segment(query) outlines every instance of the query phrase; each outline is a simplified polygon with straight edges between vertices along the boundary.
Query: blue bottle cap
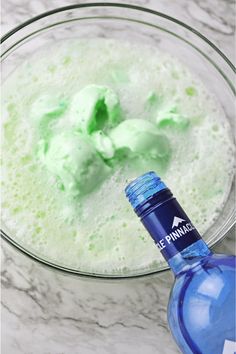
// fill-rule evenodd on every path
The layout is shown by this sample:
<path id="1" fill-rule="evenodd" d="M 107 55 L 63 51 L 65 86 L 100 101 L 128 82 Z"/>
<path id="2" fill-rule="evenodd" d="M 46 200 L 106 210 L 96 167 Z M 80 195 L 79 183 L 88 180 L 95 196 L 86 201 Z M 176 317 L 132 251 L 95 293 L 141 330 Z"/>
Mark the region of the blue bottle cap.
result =
<path id="1" fill-rule="evenodd" d="M 155 194 L 161 191 L 162 190 L 167 188 L 165 184 L 161 181 L 161 179 L 153 170 L 142 175 L 130 183 L 125 189 L 126 196 L 134 209 L 136 208 L 152 197 Z"/>

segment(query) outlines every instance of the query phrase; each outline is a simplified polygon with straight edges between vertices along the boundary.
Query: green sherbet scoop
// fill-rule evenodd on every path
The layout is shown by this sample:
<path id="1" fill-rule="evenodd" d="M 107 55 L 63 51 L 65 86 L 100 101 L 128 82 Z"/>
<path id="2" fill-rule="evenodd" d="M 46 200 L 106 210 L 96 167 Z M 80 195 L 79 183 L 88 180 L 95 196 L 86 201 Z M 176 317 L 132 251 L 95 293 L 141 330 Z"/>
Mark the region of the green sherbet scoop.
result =
<path id="1" fill-rule="evenodd" d="M 43 137 L 48 137 L 50 134 L 50 123 L 54 120 L 58 119 L 65 111 L 67 108 L 67 102 L 63 99 L 59 97 L 48 94 L 43 94 L 38 98 L 34 101 L 31 107 L 31 114 L 32 118 L 36 123 L 38 127 L 40 136 Z"/>
<path id="2" fill-rule="evenodd" d="M 154 159 L 157 158 L 167 158 L 170 154 L 170 146 L 167 137 L 159 132 L 155 125 L 150 122 L 146 120 L 140 119 L 130 119 L 122 122 L 115 128 L 111 132 L 109 135 L 111 139 L 116 150 L 121 149 L 128 149 L 132 154 L 137 155 L 145 155 Z"/>
<path id="3" fill-rule="evenodd" d="M 68 196 L 73 197 L 81 196 L 90 192 L 104 180 L 109 172 L 109 168 L 103 161 L 87 137 L 82 136 L 81 133 L 70 131 L 63 132 L 52 137 L 48 147 L 46 146 L 42 149 L 40 156 L 46 167 L 56 178 L 59 186 Z"/>
<path id="4" fill-rule="evenodd" d="M 156 119 L 157 126 L 160 128 L 170 127 L 171 128 L 182 130 L 186 130 L 189 126 L 190 122 L 188 118 L 178 112 L 177 112 L 176 108 L 171 108 L 173 109 L 165 109 L 162 111 L 158 112 Z"/>
<path id="5" fill-rule="evenodd" d="M 80 130 L 84 133 L 90 134 L 98 130 L 106 131 L 115 126 L 119 123 L 121 119 L 119 99 L 112 89 L 108 88 L 110 87 L 95 85 L 89 85 L 81 90 L 73 97 L 71 105 L 71 122 L 73 126 Z"/>

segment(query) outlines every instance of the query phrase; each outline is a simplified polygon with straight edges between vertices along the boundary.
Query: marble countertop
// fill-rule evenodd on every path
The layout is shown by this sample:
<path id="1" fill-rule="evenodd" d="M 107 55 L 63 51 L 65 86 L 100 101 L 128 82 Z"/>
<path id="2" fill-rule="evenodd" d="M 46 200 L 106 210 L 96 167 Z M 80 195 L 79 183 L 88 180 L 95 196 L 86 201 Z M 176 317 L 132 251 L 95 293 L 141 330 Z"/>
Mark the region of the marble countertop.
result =
<path id="1" fill-rule="evenodd" d="M 111 282 L 80 279 L 52 271 L 36 263 L 17 252 L 10 246 L 2 241 L 1 293 L 2 311 L 2 354 L 134 354 L 174 354 L 179 353 L 172 339 L 167 326 L 166 311 L 169 293 L 173 279 L 171 273 L 167 272 L 148 278 Z M 174 0 L 170 1 L 162 0 L 127 0 L 128 3 L 143 5 L 176 17 L 197 29 L 211 40 L 234 62 L 234 0 Z M 74 3 L 76 0 L 8 0 L 2 2 L 2 35 L 20 23 L 40 13 L 53 8 Z M 222 243 L 215 248 L 218 252 L 230 253 L 234 247 L 234 233 L 232 229 Z"/>

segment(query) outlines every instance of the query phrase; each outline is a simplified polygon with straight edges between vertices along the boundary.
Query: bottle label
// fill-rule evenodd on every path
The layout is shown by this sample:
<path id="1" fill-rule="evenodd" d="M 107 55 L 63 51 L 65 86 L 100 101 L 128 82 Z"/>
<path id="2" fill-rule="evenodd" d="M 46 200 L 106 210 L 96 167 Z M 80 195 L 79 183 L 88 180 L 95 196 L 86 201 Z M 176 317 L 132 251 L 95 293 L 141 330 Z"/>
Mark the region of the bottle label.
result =
<path id="1" fill-rule="evenodd" d="M 142 218 L 142 222 L 151 235 L 155 242 L 157 246 L 167 260 L 191 245 L 202 238 L 191 222 L 188 217 L 175 198 L 172 198 L 154 208 L 151 212 Z"/>
<path id="2" fill-rule="evenodd" d="M 236 352 L 236 342 L 228 340 L 225 340 L 224 345 L 223 351 L 222 354 L 235 354 Z"/>

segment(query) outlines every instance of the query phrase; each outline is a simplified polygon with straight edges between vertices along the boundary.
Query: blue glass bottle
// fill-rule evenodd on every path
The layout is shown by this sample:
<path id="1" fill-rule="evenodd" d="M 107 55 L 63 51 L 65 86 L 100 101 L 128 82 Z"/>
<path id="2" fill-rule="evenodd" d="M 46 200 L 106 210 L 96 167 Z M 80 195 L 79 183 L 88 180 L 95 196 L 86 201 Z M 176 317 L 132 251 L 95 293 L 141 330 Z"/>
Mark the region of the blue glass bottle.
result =
<path id="1" fill-rule="evenodd" d="M 175 281 L 170 295 L 168 307 L 168 318 L 169 326 L 177 344 L 184 354 L 236 354 L 235 309 L 235 294 L 236 290 L 235 257 L 221 254 L 213 254 L 201 237 L 171 192 L 154 172 L 148 172 L 130 183 L 126 188 L 126 195 L 143 224 L 150 234 L 174 273 Z"/>

